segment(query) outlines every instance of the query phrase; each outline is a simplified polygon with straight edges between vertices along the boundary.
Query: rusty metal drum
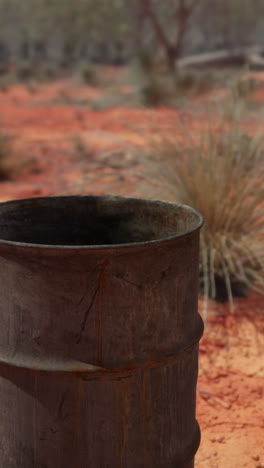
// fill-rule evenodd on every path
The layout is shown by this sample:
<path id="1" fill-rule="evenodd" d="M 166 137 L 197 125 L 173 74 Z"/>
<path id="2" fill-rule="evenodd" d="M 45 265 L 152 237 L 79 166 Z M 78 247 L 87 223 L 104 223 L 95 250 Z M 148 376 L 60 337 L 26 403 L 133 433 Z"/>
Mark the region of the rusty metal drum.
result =
<path id="1" fill-rule="evenodd" d="M 200 432 L 195 416 L 198 357 L 198 343 L 203 331 L 202 321 L 197 311 L 199 253 L 199 232 L 202 225 L 202 216 L 190 207 L 163 202 L 112 196 L 64 196 L 17 200 L 0 204 L 0 436 L 0 466 L 4 468 L 192 468 L 200 439 Z"/>

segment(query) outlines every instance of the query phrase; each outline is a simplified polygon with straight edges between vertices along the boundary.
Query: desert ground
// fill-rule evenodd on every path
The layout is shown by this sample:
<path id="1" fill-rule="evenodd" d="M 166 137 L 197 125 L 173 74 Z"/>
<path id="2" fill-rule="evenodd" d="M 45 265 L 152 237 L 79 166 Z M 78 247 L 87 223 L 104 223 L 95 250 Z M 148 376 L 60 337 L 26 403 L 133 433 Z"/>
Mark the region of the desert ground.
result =
<path id="1" fill-rule="evenodd" d="M 100 88 L 77 83 L 71 77 L 47 83 L 33 84 L 13 84 L 0 90 L 0 127 L 2 132 L 11 137 L 13 150 L 8 163 L 12 168 L 10 179 L 3 177 L 0 183 L 0 201 L 37 196 L 74 194 L 79 193 L 132 195 L 153 197 L 155 182 L 148 177 L 140 149 L 132 150 L 134 143 L 139 149 L 144 141 L 144 135 L 151 131 L 151 125 L 176 125 L 182 110 L 175 107 L 147 108 L 131 104 L 131 87 L 119 84 L 119 91 L 122 87 L 122 103 L 114 101 L 104 108 L 100 104 L 106 92 Z M 231 315 L 227 304 L 220 304 L 210 300 L 204 335 L 200 344 L 200 367 L 197 394 L 197 416 L 202 432 L 201 445 L 196 458 L 196 468 L 257 468 L 264 467 L 264 317 L 264 298 L 252 292 L 245 298 L 235 299 L 235 310 Z M 200 111 L 212 96 L 207 94 L 193 98 L 193 108 L 192 127 L 199 132 Z M 263 87 L 259 86 L 250 97 L 259 109 L 264 101 L 264 75 L 258 73 L 258 80 L 263 81 Z M 253 104 L 248 115 L 249 126 L 257 123 Z M 225 92 L 222 88 L 212 92 L 217 99 Z M 116 95 L 117 89 L 113 87 L 108 90 L 108 96 Z M 203 298 L 199 302 L 200 311 L 203 316 Z M 264 120 L 259 116 L 260 126 L 264 127 Z"/>

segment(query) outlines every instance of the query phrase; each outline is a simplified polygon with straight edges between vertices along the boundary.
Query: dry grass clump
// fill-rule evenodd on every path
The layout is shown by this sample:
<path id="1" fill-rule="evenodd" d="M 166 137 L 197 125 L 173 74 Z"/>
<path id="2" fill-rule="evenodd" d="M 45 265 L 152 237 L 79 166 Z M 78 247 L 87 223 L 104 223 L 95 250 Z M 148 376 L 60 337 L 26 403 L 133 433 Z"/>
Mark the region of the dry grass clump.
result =
<path id="1" fill-rule="evenodd" d="M 186 70 L 178 71 L 175 75 L 175 90 L 180 94 L 199 95 L 204 93 L 212 89 L 215 78 L 209 71 Z"/>
<path id="2" fill-rule="evenodd" d="M 164 187 L 168 188 L 175 199 L 179 202 L 192 206 L 202 213 L 205 219 L 205 224 L 201 234 L 201 256 L 200 260 L 201 290 L 205 296 L 219 300 L 228 300 L 233 308 L 233 297 L 246 295 L 248 289 L 252 288 L 260 292 L 264 292 L 264 187 L 263 183 L 264 167 L 263 145 L 261 139 L 257 136 L 252 137 L 244 131 L 237 122 L 228 128 L 222 122 L 213 127 L 209 125 L 196 137 L 184 129 L 180 139 L 174 136 L 162 136 L 154 146 L 155 159 L 152 163 L 151 169 L 155 166 L 157 180 L 162 179 Z"/>
<path id="3" fill-rule="evenodd" d="M 15 67 L 12 73 L 10 73 L 10 79 L 12 79 L 12 82 L 17 82 L 27 84 L 30 86 L 35 83 L 39 83 L 48 82 L 56 79 L 61 76 L 61 71 L 57 65 L 53 63 L 47 63 L 43 62 L 41 63 L 37 61 L 31 60 L 24 60 L 18 62 Z"/>
<path id="4" fill-rule="evenodd" d="M 37 166 L 34 158 L 26 157 L 26 158 L 16 149 L 14 144 L 15 140 L 15 136 L 10 135 L 0 130 L 0 182 L 12 180 L 23 172 L 28 171 L 34 172 L 39 171 L 39 167 Z"/>
<path id="5" fill-rule="evenodd" d="M 16 78 L 19 82 L 25 82 L 35 78 L 36 72 L 34 64 L 29 60 L 23 60 L 17 64 L 15 72 Z"/>
<path id="6" fill-rule="evenodd" d="M 82 62 L 79 66 L 78 72 L 81 80 L 84 84 L 95 87 L 98 87 L 100 84 L 99 76 L 97 71 L 95 67 L 92 65 L 86 62 Z"/>
<path id="7" fill-rule="evenodd" d="M 143 105 L 150 107 L 161 107 L 169 104 L 170 97 L 173 97 L 173 93 L 167 82 L 165 83 L 163 79 L 158 78 L 153 75 L 150 75 L 146 83 L 142 88 L 141 93 L 141 97 Z"/>
<path id="8" fill-rule="evenodd" d="M 157 64 L 154 59 L 153 54 L 146 50 L 141 50 L 138 54 L 136 62 L 136 64 L 140 72 L 144 74 L 149 74 L 154 73 L 157 67 Z"/>
<path id="9" fill-rule="evenodd" d="M 177 104 L 179 99 L 194 96 L 200 95 L 212 89 L 213 85 L 213 80 L 210 74 L 196 71 L 187 70 L 185 71 L 178 71 L 171 75 L 155 72 L 151 72 L 145 73 L 144 82 L 141 93 L 143 104 L 150 107 L 154 107 L 167 105 L 172 106 Z"/>
<path id="10" fill-rule="evenodd" d="M 84 162 L 88 163 L 95 160 L 96 154 L 96 153 L 94 149 L 86 143 L 85 143 L 81 137 L 77 136 L 74 136 L 72 140 L 72 146 L 73 144 L 72 150 L 74 161 Z"/>
<path id="11" fill-rule="evenodd" d="M 244 76 L 242 75 L 237 77 L 231 85 L 231 91 L 233 95 L 233 98 L 237 100 L 239 99 L 246 100 L 250 98 L 253 92 L 257 90 L 260 85 L 256 79 L 252 77 L 248 76 Z"/>

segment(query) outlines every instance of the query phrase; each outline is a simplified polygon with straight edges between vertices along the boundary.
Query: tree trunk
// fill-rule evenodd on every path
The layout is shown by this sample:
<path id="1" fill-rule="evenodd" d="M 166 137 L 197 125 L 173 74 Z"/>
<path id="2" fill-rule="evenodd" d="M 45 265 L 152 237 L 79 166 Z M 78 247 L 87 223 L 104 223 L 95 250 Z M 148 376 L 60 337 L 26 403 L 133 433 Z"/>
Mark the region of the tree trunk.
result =
<path id="1" fill-rule="evenodd" d="M 177 63 L 177 51 L 174 46 L 173 48 L 172 46 L 166 49 L 166 57 L 167 61 L 168 71 L 174 73 L 177 67 L 176 61 Z"/>

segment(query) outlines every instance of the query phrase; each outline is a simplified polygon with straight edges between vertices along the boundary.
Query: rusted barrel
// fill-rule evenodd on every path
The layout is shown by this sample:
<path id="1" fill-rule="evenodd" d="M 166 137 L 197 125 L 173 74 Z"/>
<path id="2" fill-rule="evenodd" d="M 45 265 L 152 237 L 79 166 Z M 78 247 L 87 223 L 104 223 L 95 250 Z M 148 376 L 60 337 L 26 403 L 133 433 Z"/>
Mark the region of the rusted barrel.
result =
<path id="1" fill-rule="evenodd" d="M 109 196 L 70 196 L 28 199 L 0 204 L 0 322 L 0 467 L 5 468 L 191 468 L 199 445 L 200 433 L 195 417 L 195 406 L 198 354 L 198 343 L 203 331 L 202 321 L 197 312 L 199 231 L 202 224 L 201 216 L 189 207 L 160 202 Z"/>

